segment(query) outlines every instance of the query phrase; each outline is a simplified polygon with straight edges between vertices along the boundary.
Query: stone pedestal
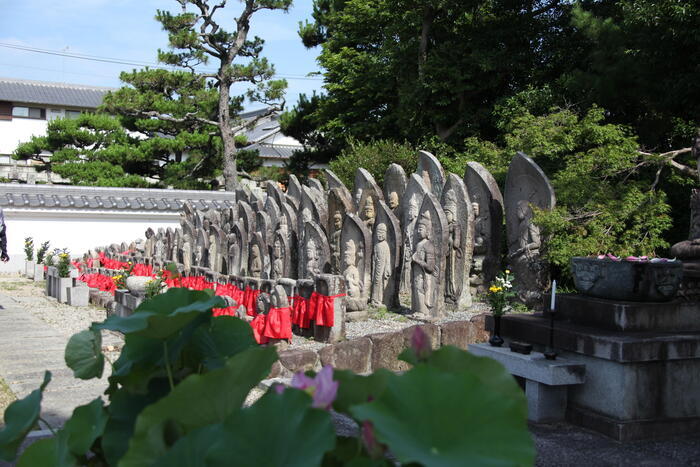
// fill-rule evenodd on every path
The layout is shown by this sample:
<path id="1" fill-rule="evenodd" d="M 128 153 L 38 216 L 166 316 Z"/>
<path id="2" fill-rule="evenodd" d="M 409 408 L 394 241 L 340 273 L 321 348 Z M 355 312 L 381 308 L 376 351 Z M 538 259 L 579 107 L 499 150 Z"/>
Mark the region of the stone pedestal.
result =
<path id="1" fill-rule="evenodd" d="M 340 296 L 333 299 L 334 315 L 332 327 L 313 325 L 314 331 L 314 338 L 316 341 L 323 342 L 335 343 L 345 339 L 345 296 Z M 325 296 L 345 295 L 345 282 L 342 277 L 338 275 L 321 274 L 316 276 L 315 280 L 316 292 Z"/>
<path id="2" fill-rule="evenodd" d="M 25 261 L 25 276 L 30 279 L 34 279 L 34 271 L 36 263 L 35 261 Z"/>
<path id="3" fill-rule="evenodd" d="M 36 264 L 34 268 L 34 271 L 33 280 L 37 282 L 45 280 L 44 279 L 45 273 L 43 264 Z"/>
<path id="4" fill-rule="evenodd" d="M 567 404 L 567 388 L 573 385 L 579 385 L 585 382 L 585 366 L 579 363 L 560 358 L 553 360 L 547 360 L 542 353 L 538 352 L 523 354 L 512 352 L 508 347 L 494 347 L 488 344 L 470 344 L 468 350 L 475 355 L 488 357 L 499 361 L 512 375 L 525 380 L 525 390 L 528 402 L 528 420 L 535 422 L 550 422 L 564 420 Z"/>
<path id="5" fill-rule="evenodd" d="M 74 279 L 70 277 L 65 278 L 59 277 L 56 281 L 57 286 L 56 289 L 56 295 L 57 300 L 61 303 L 68 303 L 68 289 L 73 287 Z"/>
<path id="6" fill-rule="evenodd" d="M 74 306 L 88 306 L 89 302 L 89 287 L 82 285 L 84 286 L 69 287 L 67 290 L 67 301 L 69 305 Z"/>
<path id="7" fill-rule="evenodd" d="M 700 431 L 700 315 L 700 304 L 678 300 L 666 303 L 617 302 L 574 295 L 557 295 L 557 316 L 554 322 L 554 346 L 560 357 L 586 365 L 586 383 L 568 389 L 567 419 L 573 423 L 598 431 L 620 441 L 668 436 Z M 501 322 L 501 335 L 506 338 L 531 343 L 540 351 L 549 343 L 549 318 L 543 314 L 505 315 Z M 493 325 L 487 321 L 487 329 Z"/>

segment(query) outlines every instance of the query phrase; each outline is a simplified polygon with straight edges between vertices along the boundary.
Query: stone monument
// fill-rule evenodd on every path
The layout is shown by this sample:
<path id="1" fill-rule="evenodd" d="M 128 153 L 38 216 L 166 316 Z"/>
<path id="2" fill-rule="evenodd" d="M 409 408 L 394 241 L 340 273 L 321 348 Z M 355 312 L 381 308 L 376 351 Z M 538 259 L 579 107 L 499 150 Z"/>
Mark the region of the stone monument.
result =
<path id="1" fill-rule="evenodd" d="M 464 183 L 460 177 L 455 174 L 449 173 L 443 189 L 441 202 L 447 223 L 448 238 L 445 271 L 445 302 L 451 309 L 464 310 L 471 306 L 472 300 L 469 279 L 469 273 L 472 260 L 474 228 L 472 206 Z"/>
<path id="2" fill-rule="evenodd" d="M 442 189 L 445 182 L 445 175 L 443 167 L 436 157 L 427 151 L 418 151 L 418 160 L 416 173 L 422 178 L 428 188 L 437 199 L 441 199 Z"/>
<path id="3" fill-rule="evenodd" d="M 474 248 L 470 279 L 472 294 L 482 294 L 486 292 L 490 283 L 494 280 L 500 268 L 500 256 L 503 216 L 503 198 L 500 190 L 493 176 L 481 164 L 472 161 L 467 164 L 464 179 L 472 206 L 474 221 Z"/>
<path id="4" fill-rule="evenodd" d="M 407 179 L 404 169 L 399 165 L 393 162 L 387 169 L 384 176 L 383 189 L 384 198 L 387 204 L 394 214 L 398 217 L 400 203 L 406 189 Z"/>
<path id="5" fill-rule="evenodd" d="M 373 238 L 370 304 L 375 307 L 385 305 L 389 308 L 397 308 L 399 304 L 398 290 L 401 267 L 401 253 L 402 237 L 399 221 L 387 204 L 380 200 Z"/>
<path id="6" fill-rule="evenodd" d="M 414 250 L 411 257 L 412 269 L 412 311 L 428 317 L 436 318 L 442 316 L 445 310 L 444 301 L 445 284 L 444 277 L 444 271 L 447 241 L 447 222 L 442 209 L 437 199 L 431 192 L 424 197 L 420 210 L 414 233 Z"/>
<path id="7" fill-rule="evenodd" d="M 371 234 L 366 228 L 364 222 L 353 214 L 346 214 L 343 223 L 341 235 L 341 271 L 346 283 L 346 303 L 348 312 L 366 311 L 369 295 L 371 258 Z"/>
<path id="8" fill-rule="evenodd" d="M 515 287 L 519 297 L 527 306 L 538 309 L 542 308 L 542 293 L 549 288 L 549 267 L 542 257 L 543 240 L 539 229 L 532 221 L 533 207 L 544 210 L 552 210 L 555 206 L 555 196 L 553 188 L 541 168 L 530 158 L 519 151 L 511 161 L 506 179 L 505 192 L 505 204 L 508 247 L 508 260 L 515 277 Z"/>
<path id="9" fill-rule="evenodd" d="M 416 174 L 412 174 L 408 182 L 401 204 L 401 215 L 399 218 L 401 223 L 403 246 L 402 271 L 400 281 L 400 293 L 405 294 L 410 294 L 412 289 L 411 271 L 412 257 L 414 249 L 414 234 L 420 208 L 426 195 L 430 192 L 422 179 Z"/>

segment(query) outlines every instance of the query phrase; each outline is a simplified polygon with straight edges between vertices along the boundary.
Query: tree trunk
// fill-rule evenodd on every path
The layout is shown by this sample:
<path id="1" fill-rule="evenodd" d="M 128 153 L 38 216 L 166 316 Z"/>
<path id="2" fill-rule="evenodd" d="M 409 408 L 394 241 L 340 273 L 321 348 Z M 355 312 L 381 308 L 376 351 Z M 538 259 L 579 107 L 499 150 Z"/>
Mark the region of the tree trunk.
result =
<path id="1" fill-rule="evenodd" d="M 230 83 L 222 78 L 219 83 L 219 102 L 218 106 L 219 114 L 219 125 L 223 146 L 223 171 L 225 191 L 234 191 L 238 187 L 237 170 L 237 150 L 235 146 L 234 136 L 232 133 L 229 112 L 229 105 Z"/>
<path id="2" fill-rule="evenodd" d="M 433 19 L 433 14 L 432 7 L 427 6 L 424 12 L 423 16 L 418 58 L 418 72 L 419 80 L 423 80 L 424 68 L 427 61 L 429 35 Z"/>

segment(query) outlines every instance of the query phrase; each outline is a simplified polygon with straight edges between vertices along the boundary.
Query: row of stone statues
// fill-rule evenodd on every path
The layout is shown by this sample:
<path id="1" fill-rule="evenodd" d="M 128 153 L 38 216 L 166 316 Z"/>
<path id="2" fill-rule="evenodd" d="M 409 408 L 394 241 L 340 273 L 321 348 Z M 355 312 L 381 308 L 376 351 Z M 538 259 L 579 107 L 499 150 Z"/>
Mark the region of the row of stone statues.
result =
<path id="1" fill-rule="evenodd" d="M 437 158 L 421 150 L 415 172 L 408 176 L 400 165 L 393 164 L 386 170 L 381 188 L 369 171 L 357 169 L 352 192 L 331 170 L 326 172 L 327 188 L 314 178 L 303 186 L 293 174 L 285 193 L 276 182 L 266 181 L 263 190 L 236 190 L 234 208 L 202 211 L 187 203 L 182 210 L 179 229 L 147 230 L 142 255 L 146 260 L 158 264 L 173 262 L 180 264 L 185 274 L 235 275 L 265 279 L 309 279 L 319 274 L 341 275 L 345 281 L 347 311 L 363 313 L 369 306 L 396 308 L 402 305 L 427 316 L 440 316 L 448 309 L 462 309 L 471 305 L 472 295 L 486 290 L 501 266 L 501 240 L 504 200 L 494 178 L 477 162 L 469 162 L 463 176 L 445 172 Z M 508 247 L 507 261 L 515 272 L 520 296 L 529 304 L 535 303 L 549 284 L 547 268 L 540 259 L 541 241 L 539 231 L 531 221 L 533 205 L 544 210 L 554 208 L 554 192 L 540 168 L 528 157 L 520 153 L 512 161 L 506 181 L 505 201 Z"/>

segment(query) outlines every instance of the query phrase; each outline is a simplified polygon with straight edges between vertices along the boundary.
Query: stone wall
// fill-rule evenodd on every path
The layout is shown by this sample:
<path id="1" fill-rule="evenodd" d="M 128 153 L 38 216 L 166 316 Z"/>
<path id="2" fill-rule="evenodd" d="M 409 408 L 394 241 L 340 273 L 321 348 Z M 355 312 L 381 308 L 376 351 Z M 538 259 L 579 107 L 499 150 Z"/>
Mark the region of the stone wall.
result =
<path id="1" fill-rule="evenodd" d="M 296 372 L 312 370 L 317 371 L 327 364 L 339 370 L 349 370 L 359 374 L 368 374 L 382 368 L 394 371 L 404 371 L 410 368 L 408 364 L 397 359 L 400 353 L 410 345 L 411 337 L 416 327 L 421 327 L 430 340 L 431 346 L 435 349 L 448 344 L 466 350 L 468 345 L 474 343 L 486 342 L 489 336 L 485 329 L 485 314 L 473 317 L 470 321 L 452 321 L 437 325 L 428 323 L 416 325 L 394 332 L 372 334 L 326 346 L 318 350 L 300 349 L 292 349 L 281 351 L 279 361 L 274 364 L 269 378 L 290 377 Z"/>

